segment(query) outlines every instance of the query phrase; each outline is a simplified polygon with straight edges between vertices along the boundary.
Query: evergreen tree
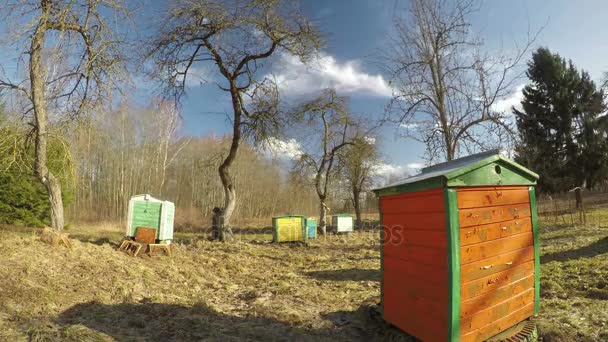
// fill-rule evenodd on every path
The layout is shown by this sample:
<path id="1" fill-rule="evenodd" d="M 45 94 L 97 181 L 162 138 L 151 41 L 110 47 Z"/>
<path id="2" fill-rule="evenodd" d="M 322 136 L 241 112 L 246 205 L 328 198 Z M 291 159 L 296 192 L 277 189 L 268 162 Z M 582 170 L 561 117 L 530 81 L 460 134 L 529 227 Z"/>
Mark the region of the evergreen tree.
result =
<path id="1" fill-rule="evenodd" d="M 597 88 L 586 72 L 579 72 L 571 61 L 566 62 L 559 54 L 555 54 L 546 48 L 539 48 L 528 63 L 527 75 L 531 82 L 523 89 L 522 111 L 514 109 L 520 140 L 516 150 L 516 160 L 540 174 L 539 187 L 541 191 L 554 192 L 566 191 L 577 186 L 593 187 L 598 182 L 606 178 L 606 169 L 608 165 L 608 148 L 605 131 L 600 124 L 600 114 L 607 110 L 602 90 Z"/>
<path id="2" fill-rule="evenodd" d="M 0 105 L 0 223 L 26 226 L 39 227 L 50 224 L 51 219 L 47 193 L 44 187 L 32 172 L 33 154 L 33 148 L 27 142 L 26 134 L 16 125 L 7 123 L 3 115 L 3 109 Z M 49 148 L 49 166 L 59 177 L 66 190 L 62 195 L 65 202 L 69 203 L 73 194 L 72 175 L 65 163 L 65 147 L 53 140 Z"/>

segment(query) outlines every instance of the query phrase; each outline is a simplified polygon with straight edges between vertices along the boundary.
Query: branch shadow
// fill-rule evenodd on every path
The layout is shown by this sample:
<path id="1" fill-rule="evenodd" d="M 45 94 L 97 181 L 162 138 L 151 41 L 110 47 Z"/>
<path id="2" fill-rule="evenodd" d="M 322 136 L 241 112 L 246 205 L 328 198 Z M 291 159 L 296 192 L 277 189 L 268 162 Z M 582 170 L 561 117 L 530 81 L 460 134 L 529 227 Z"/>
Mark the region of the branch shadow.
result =
<path id="1" fill-rule="evenodd" d="M 360 331 L 360 340 L 365 341 L 381 341 L 404 342 L 419 342 L 419 340 L 387 322 L 383 320 L 382 315 L 379 310 L 376 298 L 371 298 L 363 302 L 361 306 L 355 310 L 351 311 L 339 311 L 321 314 L 321 317 L 333 323 L 336 328 L 344 328 L 349 327 Z M 354 340 L 351 336 L 350 340 Z"/>
<path id="2" fill-rule="evenodd" d="M 84 243 L 89 243 L 94 244 L 100 246 L 107 244 L 108 244 L 113 247 L 118 248 L 120 244 L 113 240 L 107 237 L 97 238 L 97 239 L 81 235 L 75 234 L 73 235 L 69 235 L 69 238 L 78 240 Z"/>
<path id="3" fill-rule="evenodd" d="M 585 246 L 572 250 L 568 250 L 547 254 L 540 257 L 542 264 L 555 261 L 561 262 L 583 258 L 591 258 L 608 252 L 608 236 L 603 238 L 589 245 Z"/>
<path id="4" fill-rule="evenodd" d="M 307 272 L 306 275 L 320 280 L 341 281 L 380 281 L 380 271 L 377 269 L 364 269 L 352 268 L 350 269 L 331 270 L 317 271 Z"/>
<path id="5" fill-rule="evenodd" d="M 120 341 L 197 341 L 204 340 L 221 341 L 232 340 L 236 341 L 247 340 L 319 340 L 332 334 L 333 330 L 316 330 L 293 326 L 288 323 L 262 317 L 239 317 L 218 313 L 204 304 L 198 304 L 191 307 L 172 304 L 149 303 L 135 304 L 119 304 L 113 305 L 91 302 L 73 306 L 58 316 L 56 323 L 65 328 L 75 325 L 81 325 Z"/>

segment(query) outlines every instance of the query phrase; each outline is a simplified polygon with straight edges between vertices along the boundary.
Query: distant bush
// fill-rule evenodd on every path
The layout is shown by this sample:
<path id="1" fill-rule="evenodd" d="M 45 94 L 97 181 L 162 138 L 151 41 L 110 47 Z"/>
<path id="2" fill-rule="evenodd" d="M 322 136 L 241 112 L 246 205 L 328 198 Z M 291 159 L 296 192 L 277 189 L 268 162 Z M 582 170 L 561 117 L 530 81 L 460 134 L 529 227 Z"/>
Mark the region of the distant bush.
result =
<path id="1" fill-rule="evenodd" d="M 31 175 L 22 174 L 8 171 L 10 172 L 0 172 L 0 223 L 39 227 L 50 224 L 50 211 L 45 188 L 36 178 Z"/>
<path id="2" fill-rule="evenodd" d="M 23 226 L 40 227 L 50 224 L 50 208 L 46 189 L 33 173 L 33 145 L 27 143 L 27 130 L 17 124 L 8 124 L 3 120 L 2 108 L 0 104 L 0 150 L 2 154 L 0 158 L 0 223 Z M 62 192 L 64 203 L 69 203 L 73 196 L 72 175 L 64 145 L 58 141 L 51 140 L 49 144 L 49 149 L 47 155 L 49 159 L 49 168 L 60 180 L 62 184 Z"/>

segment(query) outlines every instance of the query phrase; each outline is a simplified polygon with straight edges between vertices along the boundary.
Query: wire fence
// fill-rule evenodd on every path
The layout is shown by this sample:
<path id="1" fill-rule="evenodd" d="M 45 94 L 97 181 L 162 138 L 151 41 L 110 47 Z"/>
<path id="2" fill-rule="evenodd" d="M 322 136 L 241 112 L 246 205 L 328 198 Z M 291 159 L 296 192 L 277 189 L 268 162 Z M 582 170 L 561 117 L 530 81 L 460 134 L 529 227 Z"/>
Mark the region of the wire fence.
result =
<path id="1" fill-rule="evenodd" d="M 585 191 L 581 192 L 582 198 L 582 202 L 577 206 L 576 196 L 574 191 L 556 194 L 541 194 L 537 200 L 537 209 L 539 218 L 543 221 L 549 224 L 564 225 L 591 225 L 601 227 L 608 227 L 608 214 L 595 209 L 608 208 L 608 192 L 600 191 Z"/>

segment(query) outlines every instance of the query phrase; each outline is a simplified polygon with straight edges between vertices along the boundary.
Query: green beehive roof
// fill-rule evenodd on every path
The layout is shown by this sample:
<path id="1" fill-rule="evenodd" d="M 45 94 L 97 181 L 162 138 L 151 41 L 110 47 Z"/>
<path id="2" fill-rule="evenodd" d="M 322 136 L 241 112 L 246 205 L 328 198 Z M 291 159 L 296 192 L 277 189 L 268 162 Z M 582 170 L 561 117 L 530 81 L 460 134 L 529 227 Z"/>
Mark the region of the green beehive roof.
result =
<path id="1" fill-rule="evenodd" d="M 305 218 L 305 216 L 301 215 L 285 215 L 281 216 L 277 216 L 273 217 L 273 219 L 284 218 Z"/>
<path id="2" fill-rule="evenodd" d="M 498 150 L 492 150 L 423 168 L 419 174 L 381 188 L 373 190 L 377 195 L 382 196 L 408 192 L 412 192 L 436 188 L 447 187 L 488 186 L 529 185 L 535 185 L 539 176 L 535 173 L 515 162 L 500 155 Z"/>

